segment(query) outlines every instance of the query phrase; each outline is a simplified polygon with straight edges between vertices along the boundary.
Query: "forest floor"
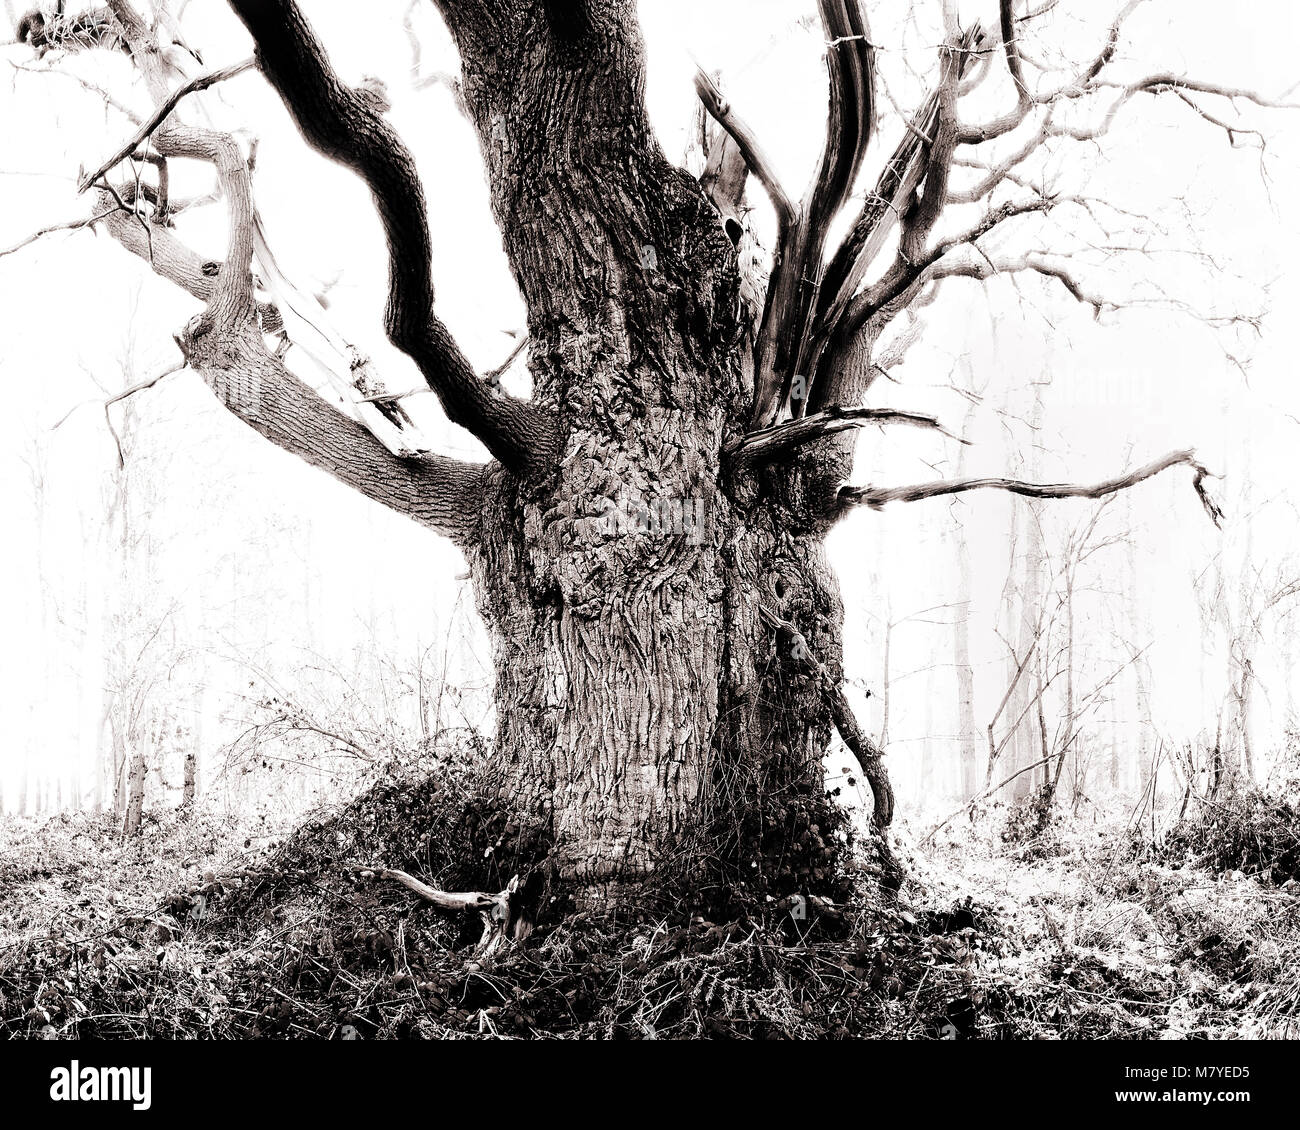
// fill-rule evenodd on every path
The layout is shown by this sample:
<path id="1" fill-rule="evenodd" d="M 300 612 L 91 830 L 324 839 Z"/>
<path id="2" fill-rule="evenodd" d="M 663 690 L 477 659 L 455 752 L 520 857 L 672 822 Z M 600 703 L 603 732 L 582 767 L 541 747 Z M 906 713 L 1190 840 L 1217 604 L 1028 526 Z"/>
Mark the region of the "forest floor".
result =
<path id="1" fill-rule="evenodd" d="M 123 844 L 114 819 L 78 814 L 0 821 L 0 1037 L 279 1037 L 289 1038 L 482 1037 L 838 1037 L 1028 1039 L 1296 1037 L 1300 1032 L 1300 829 L 1293 806 L 1253 794 L 1153 841 L 1122 816 L 1061 821 L 1026 839 L 1005 807 L 961 818 L 927 840 L 932 822 L 902 819 L 894 840 L 909 874 L 896 903 L 864 894 L 859 905 L 838 907 L 812 899 L 805 922 L 794 921 L 783 903 L 736 922 L 713 923 L 687 913 L 573 913 L 485 969 L 466 959 L 479 926 L 425 907 L 400 886 L 367 880 L 353 865 L 361 856 L 430 861 L 441 845 L 421 820 L 440 808 L 437 786 L 379 787 L 277 840 L 259 839 L 220 814 L 151 817 L 140 837 Z M 429 881 L 455 879 L 424 866 Z"/>

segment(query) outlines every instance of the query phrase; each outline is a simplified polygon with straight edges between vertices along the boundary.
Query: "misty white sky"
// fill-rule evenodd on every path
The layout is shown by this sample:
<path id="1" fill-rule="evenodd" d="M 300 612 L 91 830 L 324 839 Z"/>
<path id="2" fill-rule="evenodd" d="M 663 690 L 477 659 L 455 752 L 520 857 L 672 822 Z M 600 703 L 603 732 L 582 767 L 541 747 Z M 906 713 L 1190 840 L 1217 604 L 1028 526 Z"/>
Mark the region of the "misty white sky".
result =
<path id="1" fill-rule="evenodd" d="M 934 413 L 959 429 L 969 403 L 952 385 L 982 390 L 963 472 L 1091 481 L 1186 446 L 1228 477 L 1219 488 L 1231 518 L 1221 533 L 1208 522 L 1180 470 L 1141 487 L 1110 516 L 1137 530 L 1141 622 L 1119 614 L 1105 583 L 1124 564 L 1123 550 L 1099 556 L 1084 616 L 1099 658 L 1114 639 L 1150 650 L 1156 728 L 1178 741 L 1215 722 L 1223 643 L 1203 633 L 1191 584 L 1220 555 L 1235 593 L 1295 561 L 1300 394 L 1295 383 L 1300 113 L 1240 107 L 1246 123 L 1266 132 L 1267 155 L 1243 135 L 1239 147 L 1175 99 L 1131 102 L 1104 149 L 1080 147 L 1045 170 L 1061 185 L 1152 216 L 1145 259 L 1105 257 L 1097 229 L 1067 218 L 1029 240 L 1074 248 L 1089 276 L 1126 294 L 1166 294 L 1207 314 L 1259 316 L 1259 334 L 1212 328 L 1185 313 L 1150 307 L 1095 319 L 1054 286 L 953 283 L 927 312 L 928 334 L 872 402 Z M 101 525 L 115 448 L 95 399 L 173 364 L 172 335 L 198 307 L 102 235 L 56 233 L 0 261 L 0 372 L 8 409 L 0 419 L 0 519 L 7 536 L 0 678 L 6 722 L 0 777 L 12 786 L 24 758 L 57 773 L 85 752 L 88 705 L 67 672 L 85 661 L 85 641 L 50 608 L 92 607 L 108 563 Z M 287 654 L 295 640 L 341 657 L 372 631 L 397 655 L 412 655 L 465 623 L 464 563 L 452 548 L 256 439 L 218 407 L 191 373 L 135 397 L 141 457 L 158 489 L 144 520 L 156 550 L 156 591 L 189 611 L 185 624 L 211 622 L 221 576 L 285 594 L 283 616 L 252 621 L 220 645 L 232 656 Z M 391 119 L 421 161 L 434 238 L 438 309 L 477 365 L 492 367 L 507 355 L 525 319 L 489 212 L 476 139 L 443 86 L 415 91 L 401 0 L 365 6 L 313 0 L 303 4 L 344 78 L 381 77 L 394 103 Z M 821 142 L 826 90 L 811 0 L 642 0 L 652 116 L 669 157 L 683 159 L 694 109 L 693 65 L 721 71 L 726 93 L 763 138 L 790 190 L 801 193 Z M 377 221 L 360 181 L 309 153 L 256 73 L 207 94 L 204 108 L 222 125 L 260 138 L 255 191 L 282 266 L 304 289 L 327 287 L 336 326 L 375 359 L 390 389 L 416 388 L 414 367 L 382 341 L 385 253 Z M 852 677 L 878 687 L 882 618 L 896 620 L 954 599 L 953 520 L 964 523 L 975 567 L 974 634 L 981 719 L 1002 694 L 1005 650 L 995 634 L 1013 516 L 1027 504 L 991 495 L 855 514 L 831 539 L 848 609 L 846 660 Z M 133 127 L 102 98 L 11 45 L 0 53 L 0 249 L 42 226 L 88 214 L 73 185 L 79 168 L 95 166 Z M 1300 81 L 1294 60 L 1300 12 L 1281 0 L 1252 0 L 1229 9 L 1200 0 L 1152 0 L 1131 19 L 1117 74 L 1173 71 L 1277 97 Z M 899 680 L 890 718 L 894 772 L 907 788 L 910 744 L 951 732 L 950 632 L 926 618 L 897 628 L 892 645 L 895 676 L 939 665 L 939 674 Z M 956 474 L 956 447 L 934 436 L 903 430 L 862 435 L 858 480 L 895 484 Z M 932 66 L 937 3 L 907 21 L 908 2 L 870 5 L 889 93 L 910 108 L 920 87 L 905 65 Z M 1049 58 L 1084 59 L 1101 44 L 1110 4 L 1065 2 L 1033 47 Z M 1261 737 L 1277 737 L 1296 689 L 1282 621 L 1268 626 L 1257 709 Z M 211 66 L 247 56 L 248 41 L 221 0 L 194 0 L 185 11 L 185 33 Z M 140 110 L 148 105 L 120 57 L 77 57 L 60 63 Z M 423 73 L 455 69 L 455 55 L 429 4 L 416 13 Z M 409 403 L 441 451 L 481 459 L 476 443 L 446 423 L 429 396 Z M 1090 511 L 1086 502 L 1040 508 L 1050 553 Z M 219 254 L 224 218 L 216 206 L 185 222 L 182 235 Z M 1028 432 L 1029 381 L 1050 379 L 1041 431 Z M 480 640 L 456 651 L 470 678 L 484 676 Z M 173 193 L 205 190 L 208 173 L 182 170 Z M 34 503 L 31 464 L 45 468 L 44 523 Z M 314 590 L 311 625 L 293 622 L 303 587 Z M 755 200 L 754 229 L 770 245 L 767 205 Z M 963 21 L 997 8 L 965 2 Z M 873 729 L 881 723 L 874 699 L 863 710 Z"/>

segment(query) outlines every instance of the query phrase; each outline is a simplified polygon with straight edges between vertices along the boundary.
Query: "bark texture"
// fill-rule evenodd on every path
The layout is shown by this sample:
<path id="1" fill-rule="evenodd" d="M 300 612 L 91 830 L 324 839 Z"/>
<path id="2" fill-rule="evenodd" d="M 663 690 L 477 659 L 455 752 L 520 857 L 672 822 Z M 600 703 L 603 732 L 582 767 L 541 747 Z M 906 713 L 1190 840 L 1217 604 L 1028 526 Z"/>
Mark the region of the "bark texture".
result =
<path id="1" fill-rule="evenodd" d="M 560 458 L 548 482 L 523 487 L 506 473 L 489 474 L 480 545 L 471 556 L 480 608 L 497 647 L 499 742 L 512 796 L 553 825 L 562 872 L 586 883 L 646 874 L 707 824 L 708 799 L 718 789 L 738 789 L 766 758 L 781 761 L 778 777 L 814 778 L 831 726 L 815 675 L 779 647 L 758 611 L 767 603 L 786 620 L 795 611 L 814 652 L 838 666 L 840 609 L 832 578 L 808 522 L 790 523 L 787 503 L 765 490 L 742 498 L 726 478 L 723 450 L 739 433 L 750 395 L 744 377 L 736 253 L 723 221 L 694 180 L 663 158 L 644 112 L 642 44 L 627 4 L 588 4 L 582 26 L 557 25 L 539 11 L 505 39 L 484 44 L 476 25 L 450 21 L 462 53 L 465 100 L 481 136 L 506 251 L 529 309 L 530 357 L 538 398 L 561 420 Z"/>

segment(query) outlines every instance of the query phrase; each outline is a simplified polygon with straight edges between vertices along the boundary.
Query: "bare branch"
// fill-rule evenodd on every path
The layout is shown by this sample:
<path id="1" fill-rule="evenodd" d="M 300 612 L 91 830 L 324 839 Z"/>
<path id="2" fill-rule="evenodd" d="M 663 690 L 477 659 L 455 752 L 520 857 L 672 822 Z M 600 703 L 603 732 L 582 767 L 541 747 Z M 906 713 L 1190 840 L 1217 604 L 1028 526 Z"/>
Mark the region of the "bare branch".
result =
<path id="1" fill-rule="evenodd" d="M 1170 454 L 1130 473 L 1089 486 L 1072 484 L 1037 484 L 1003 478 L 978 478 L 935 482 L 896 488 L 846 487 L 839 491 L 840 507 L 845 509 L 860 505 L 878 509 L 891 502 L 909 502 L 982 489 L 1003 490 L 1030 498 L 1051 499 L 1077 498 L 1097 499 L 1131 487 L 1177 465 L 1186 465 L 1194 471 L 1193 485 L 1202 504 L 1217 527 L 1224 514 L 1204 489 L 1204 480 L 1210 473 L 1195 457 L 1194 452 L 1187 450 Z"/>
<path id="2" fill-rule="evenodd" d="M 1014 16 L 1014 0 L 999 0 L 1000 30 L 1008 67 L 1016 87 L 1018 103 L 1023 106 L 1030 101 L 1030 95 L 1025 80 L 1022 62 L 1016 40 L 1017 35 L 1016 22 Z"/>
<path id="3" fill-rule="evenodd" d="M 950 93 L 954 75 L 958 81 L 983 42 L 983 31 L 977 28 L 966 32 L 954 46 L 945 48 L 945 69 L 940 83 L 908 122 L 906 131 L 882 170 L 849 233 L 825 270 L 808 357 L 809 376 L 815 376 L 808 402 L 809 411 L 834 402 L 821 371 L 823 353 L 837 336 L 843 343 L 854 339 L 862 320 L 852 325 L 843 324 L 856 294 L 895 226 L 903 220 L 917 189 L 930 170 L 932 148 L 939 135 L 942 103 Z"/>
<path id="4" fill-rule="evenodd" d="M 84 192 L 116 165 L 135 152 L 142 143 L 151 136 L 186 95 L 203 90 L 253 69 L 256 65 L 256 59 L 251 58 L 198 76 L 178 88 L 157 108 L 130 139 L 120 147 L 93 172 L 83 176 L 78 185 L 78 192 Z"/>
<path id="5" fill-rule="evenodd" d="M 888 272 L 875 284 L 855 298 L 842 318 L 841 333 L 855 333 L 875 314 L 914 290 L 928 277 L 929 270 L 951 251 L 964 245 L 972 245 L 1008 220 L 1026 215 L 1047 213 L 1063 203 L 1079 203 L 1078 197 L 1039 195 L 1025 199 L 1008 201 L 991 210 L 974 225 L 960 233 L 944 238 L 922 253 L 910 258 L 900 253 Z"/>
<path id="6" fill-rule="evenodd" d="M 1035 108 L 1055 102 L 1063 98 L 1079 97 L 1088 90 L 1097 76 L 1113 59 L 1117 49 L 1122 26 L 1129 16 L 1144 0 L 1129 0 L 1110 27 L 1105 44 L 1099 53 L 1071 79 L 1047 94 L 1035 96 L 1018 83 L 1016 106 L 1001 117 L 977 126 L 962 125 L 958 129 L 958 139 L 961 144 L 978 145 L 1002 136 L 1019 127 Z M 1019 76 L 1023 82 L 1023 70 Z"/>
<path id="7" fill-rule="evenodd" d="M 789 395 L 794 374 L 806 371 L 805 361 L 813 342 L 825 264 L 825 250 L 832 222 L 847 202 L 875 125 L 874 51 L 859 0 L 819 0 L 819 12 L 828 41 L 827 62 L 831 84 L 826 140 L 815 177 L 797 213 L 797 220 L 784 230 L 775 255 L 763 318 L 754 350 L 754 395 L 750 419 L 751 428 L 764 428 L 774 423 Z"/>
<path id="8" fill-rule="evenodd" d="M 33 66 L 9 59 L 10 66 L 15 70 L 31 74 L 56 76 L 72 80 L 85 90 L 103 101 L 105 105 L 113 109 L 133 123 L 138 125 L 141 119 L 137 113 L 124 103 L 117 99 L 111 91 L 99 84 L 92 81 L 84 76 L 63 68 L 49 65 Z"/>
<path id="9" fill-rule="evenodd" d="M 119 209 L 115 206 L 100 213 L 74 220 L 65 221 L 49 225 L 35 231 L 6 248 L 0 248 L 0 257 L 4 257 L 15 253 L 47 235 L 63 231 L 75 231 L 87 228 L 104 219 Z"/>
<path id="10" fill-rule="evenodd" d="M 215 294 L 217 278 L 221 269 L 221 262 L 203 257 L 178 238 L 171 228 L 158 222 L 154 216 L 139 217 L 112 205 L 112 196 L 106 191 L 100 196 L 104 209 L 100 218 L 109 234 L 127 250 L 144 260 L 156 274 L 184 290 L 204 303 L 210 302 Z M 257 306 L 258 321 L 265 333 L 278 332 L 283 325 L 279 311 L 271 303 L 259 302 Z"/>
<path id="11" fill-rule="evenodd" d="M 176 339 L 188 366 L 198 372 L 226 409 L 270 441 L 367 496 L 467 546 L 477 538 L 485 468 L 433 455 L 406 458 L 390 452 L 369 428 L 341 412 L 286 369 L 280 355 L 267 352 L 253 291 L 251 267 L 256 230 L 249 169 L 233 140 L 226 134 L 183 126 L 168 117 L 156 131 L 153 144 L 161 156 L 202 159 L 215 167 L 229 215 L 226 257 L 221 263 L 204 262 L 164 227 L 145 217 L 115 213 L 104 221 L 111 234 L 133 250 L 148 257 L 155 270 L 195 292 L 206 292 L 205 308 Z M 161 103 L 168 95 L 164 65 L 150 48 L 153 34 L 125 0 L 112 0 L 114 11 L 150 87 Z M 136 220 L 149 229 L 142 238 Z"/>
<path id="12" fill-rule="evenodd" d="M 809 224 L 821 230 L 832 221 L 846 202 L 856 178 L 875 127 L 875 94 L 874 45 L 870 42 L 867 21 L 859 0 L 817 0 L 824 33 L 827 38 L 827 62 L 830 79 L 830 97 L 825 148 L 805 211 Z"/>
<path id="13" fill-rule="evenodd" d="M 984 282 L 997 275 L 1032 272 L 1059 282 L 1075 300 L 1092 308 L 1097 318 L 1105 311 L 1119 309 L 1119 303 L 1106 299 L 1087 291 L 1070 270 L 1062 264 L 1050 261 L 1037 254 L 1030 253 L 1022 256 L 1011 258 L 994 258 L 978 255 L 965 259 L 946 259 L 930 270 L 926 279 L 933 281 L 946 278 L 962 277 Z"/>
<path id="14" fill-rule="evenodd" d="M 99 402 L 100 406 L 105 409 L 138 393 L 153 387 L 167 377 L 184 370 L 185 366 L 182 361 L 153 376 L 137 382 Z M 79 408 L 95 401 L 88 401 L 74 406 L 50 427 L 50 431 L 58 430 Z"/>

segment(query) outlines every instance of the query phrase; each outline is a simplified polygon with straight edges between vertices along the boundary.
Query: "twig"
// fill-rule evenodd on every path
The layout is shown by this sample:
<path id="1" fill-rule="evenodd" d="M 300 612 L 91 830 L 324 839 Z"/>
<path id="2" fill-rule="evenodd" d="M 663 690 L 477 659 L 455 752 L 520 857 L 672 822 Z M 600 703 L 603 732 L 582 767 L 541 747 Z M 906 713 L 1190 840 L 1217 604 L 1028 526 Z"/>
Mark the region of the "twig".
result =
<path id="1" fill-rule="evenodd" d="M 0 249 L 0 258 L 12 254 L 27 246 L 46 235 L 68 230 L 73 231 L 88 227 L 112 214 L 117 209 L 111 209 L 105 212 L 88 217 L 53 224 L 33 232 L 8 248 Z"/>
<path id="2" fill-rule="evenodd" d="M 774 169 L 750 127 L 733 113 L 730 105 L 712 79 L 701 69 L 696 69 L 695 84 L 697 94 L 708 112 L 738 145 L 751 171 L 763 185 L 776 211 L 779 225 L 782 231 L 793 223 L 797 216 L 796 206 L 780 183 Z"/>
<path id="3" fill-rule="evenodd" d="M 116 150 L 110 157 L 93 172 L 83 177 L 78 184 L 78 192 L 83 193 L 117 164 L 126 159 L 141 143 L 145 141 L 172 112 L 183 98 L 189 94 L 200 91 L 252 69 L 257 65 L 256 58 L 251 57 L 238 63 L 199 75 L 175 90 L 150 116 L 130 139 Z"/>

